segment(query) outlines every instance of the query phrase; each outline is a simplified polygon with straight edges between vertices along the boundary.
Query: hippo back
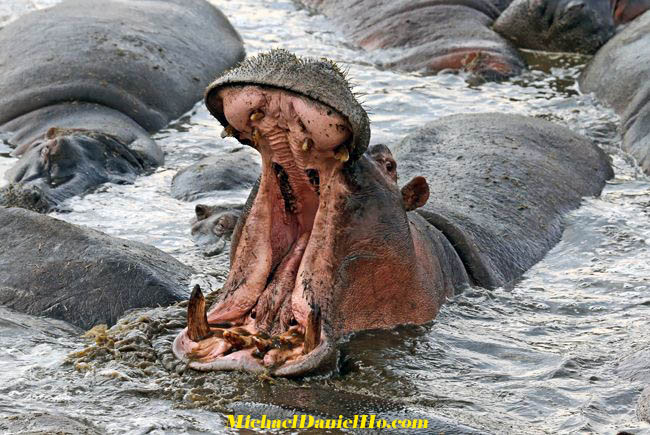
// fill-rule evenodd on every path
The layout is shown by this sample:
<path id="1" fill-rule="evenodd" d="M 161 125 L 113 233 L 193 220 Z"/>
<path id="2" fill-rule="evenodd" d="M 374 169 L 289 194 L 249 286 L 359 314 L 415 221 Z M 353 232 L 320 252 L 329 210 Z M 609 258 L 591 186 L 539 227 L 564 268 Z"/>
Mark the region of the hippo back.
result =
<path id="1" fill-rule="evenodd" d="M 596 54 L 580 78 L 580 87 L 583 92 L 594 92 L 601 101 L 613 107 L 617 113 L 621 114 L 625 111 L 629 103 L 634 99 L 640 88 L 650 86 L 650 69 L 647 61 L 650 56 L 650 12 L 647 12 L 630 24 L 605 44 Z"/>
<path id="2" fill-rule="evenodd" d="M 567 129 L 543 120 L 515 115 L 493 114 L 466 114 L 446 117 L 428 124 L 403 140 L 394 150 L 401 179 L 407 180 L 416 175 L 424 175 L 432 191 L 428 203 L 418 211 L 428 221 L 443 232 L 457 251 L 475 284 L 487 287 L 496 287 L 512 282 L 543 257 L 561 238 L 563 214 L 579 206 L 582 197 L 598 195 L 613 172 L 604 153 L 584 138 Z"/>
<path id="3" fill-rule="evenodd" d="M 39 108 L 67 101 L 79 101 L 100 104 L 126 114 L 150 132 L 161 128 L 191 108 L 202 96 L 203 89 L 217 75 L 243 58 L 244 54 L 241 38 L 221 12 L 204 0 L 68 0 L 51 8 L 33 12 L 0 29 L 0 125 Z"/>

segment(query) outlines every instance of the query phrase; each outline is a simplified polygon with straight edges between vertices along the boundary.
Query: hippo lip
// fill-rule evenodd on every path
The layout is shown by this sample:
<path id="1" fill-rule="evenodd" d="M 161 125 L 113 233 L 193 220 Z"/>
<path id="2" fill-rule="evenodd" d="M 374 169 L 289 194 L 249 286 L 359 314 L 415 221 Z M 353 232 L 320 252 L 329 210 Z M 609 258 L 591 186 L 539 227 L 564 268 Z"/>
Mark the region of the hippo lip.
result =
<path id="1" fill-rule="evenodd" d="M 229 123 L 226 132 L 258 150 L 262 157 L 262 175 L 253 201 L 233 244 L 230 274 L 224 286 L 225 297 L 206 314 L 205 301 L 199 289 L 195 288 L 188 306 L 188 326 L 176 339 L 173 346 L 174 353 L 192 368 L 199 370 L 242 370 L 288 376 L 314 371 L 333 355 L 334 349 L 328 330 L 327 313 L 321 311 L 307 276 L 314 276 L 313 258 L 322 252 L 323 231 L 336 200 L 346 194 L 340 179 L 341 170 L 350 157 L 347 147 L 352 136 L 351 127 L 345 117 L 330 107 L 289 91 L 252 85 L 226 87 L 219 92 L 224 115 Z M 318 271 L 327 270 L 329 266 L 318 264 Z"/>

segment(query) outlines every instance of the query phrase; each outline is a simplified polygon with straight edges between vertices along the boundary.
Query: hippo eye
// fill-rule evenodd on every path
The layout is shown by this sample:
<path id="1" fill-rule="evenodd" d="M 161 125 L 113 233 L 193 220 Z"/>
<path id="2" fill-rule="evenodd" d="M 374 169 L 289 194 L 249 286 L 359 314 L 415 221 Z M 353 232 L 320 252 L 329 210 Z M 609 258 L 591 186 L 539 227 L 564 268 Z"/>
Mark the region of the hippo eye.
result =
<path id="1" fill-rule="evenodd" d="M 389 161 L 385 163 L 385 167 L 388 172 L 392 172 L 394 169 L 394 163 Z"/>

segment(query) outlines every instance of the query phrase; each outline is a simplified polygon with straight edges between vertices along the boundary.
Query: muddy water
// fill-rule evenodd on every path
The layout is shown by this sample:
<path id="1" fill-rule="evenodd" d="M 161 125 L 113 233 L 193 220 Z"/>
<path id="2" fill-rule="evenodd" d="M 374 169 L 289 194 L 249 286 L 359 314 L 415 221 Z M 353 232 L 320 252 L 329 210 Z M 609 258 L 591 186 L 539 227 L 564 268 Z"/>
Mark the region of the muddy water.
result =
<path id="1" fill-rule="evenodd" d="M 610 433 L 623 429 L 650 432 L 650 425 L 636 421 L 635 403 L 644 383 L 650 383 L 650 184 L 618 150 L 617 120 L 613 113 L 577 92 L 575 80 L 585 59 L 527 54 L 533 70 L 508 83 L 475 85 L 460 74 L 429 77 L 378 70 L 371 65 L 379 59 L 350 47 L 321 16 L 313 16 L 286 0 L 214 0 L 241 32 L 249 55 L 279 46 L 303 55 L 332 57 L 346 67 L 371 115 L 373 142 L 393 143 L 426 121 L 454 113 L 496 111 L 545 117 L 587 135 L 613 155 L 616 175 L 599 199 L 585 199 L 583 207 L 567 217 L 563 240 L 513 288 L 467 291 L 445 306 L 433 325 L 359 334 L 343 344 L 340 375 L 299 381 L 270 381 L 244 374 L 222 373 L 203 375 L 186 372 L 169 359 L 168 344 L 182 322 L 183 307 L 133 314 L 118 326 L 108 340 L 100 333 L 97 346 L 65 363 L 67 356 L 89 345 L 78 330 L 60 322 L 0 310 L 0 432 L 50 426 L 85 432 L 136 433 L 223 432 L 226 413 L 252 411 L 284 416 L 291 409 L 330 415 L 366 412 L 429 418 L 431 426 L 447 433 L 477 431 L 483 433 Z M 226 255 L 204 259 L 189 238 L 189 223 L 194 205 L 169 198 L 170 181 L 177 170 L 206 156 L 217 155 L 237 146 L 233 139 L 220 140 L 218 124 L 201 105 L 155 136 L 167 154 L 165 167 L 129 186 L 105 186 L 83 198 L 71 199 L 56 217 L 125 238 L 151 243 L 200 271 L 193 281 L 217 290 L 227 272 Z M 0 26 L 33 9 L 55 4 L 55 0 L 3 0 L 0 6 Z M 13 163 L 8 147 L 0 142 L 0 175 Z M 245 200 L 244 190 L 202 201 L 213 203 Z M 162 356 L 164 364 L 151 357 L 153 351 Z"/>

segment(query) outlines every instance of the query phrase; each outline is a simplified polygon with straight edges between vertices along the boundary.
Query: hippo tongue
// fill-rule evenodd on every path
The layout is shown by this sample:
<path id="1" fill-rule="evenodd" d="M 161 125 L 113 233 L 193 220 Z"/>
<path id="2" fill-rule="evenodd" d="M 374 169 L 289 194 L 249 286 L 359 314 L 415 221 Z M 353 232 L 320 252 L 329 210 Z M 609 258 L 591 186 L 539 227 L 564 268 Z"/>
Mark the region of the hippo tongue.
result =
<path id="1" fill-rule="evenodd" d="M 310 233 L 303 233 L 294 245 L 290 253 L 284 258 L 274 274 L 271 281 L 260 297 L 256 306 L 255 313 L 255 325 L 260 330 L 272 334 L 277 334 L 289 328 L 294 320 L 291 308 L 291 301 L 297 273 L 308 242 Z"/>

